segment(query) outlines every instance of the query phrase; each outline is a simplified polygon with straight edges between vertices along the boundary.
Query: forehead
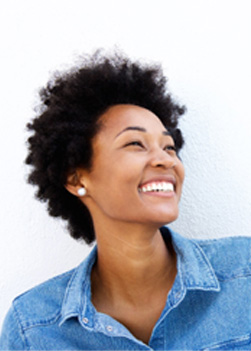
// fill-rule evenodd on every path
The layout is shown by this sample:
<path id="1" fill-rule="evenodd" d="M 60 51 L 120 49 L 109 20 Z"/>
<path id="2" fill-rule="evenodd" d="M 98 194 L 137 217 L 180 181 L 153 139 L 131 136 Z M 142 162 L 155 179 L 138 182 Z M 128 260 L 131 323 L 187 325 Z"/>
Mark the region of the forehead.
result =
<path id="1" fill-rule="evenodd" d="M 131 126 L 136 126 L 144 128 L 149 132 L 162 132 L 166 129 L 158 117 L 154 113 L 149 110 L 139 106 L 122 104 L 120 105 L 116 105 L 111 107 L 100 117 L 101 127 L 100 133 L 106 133 L 111 134 L 118 133 L 124 129 Z"/>

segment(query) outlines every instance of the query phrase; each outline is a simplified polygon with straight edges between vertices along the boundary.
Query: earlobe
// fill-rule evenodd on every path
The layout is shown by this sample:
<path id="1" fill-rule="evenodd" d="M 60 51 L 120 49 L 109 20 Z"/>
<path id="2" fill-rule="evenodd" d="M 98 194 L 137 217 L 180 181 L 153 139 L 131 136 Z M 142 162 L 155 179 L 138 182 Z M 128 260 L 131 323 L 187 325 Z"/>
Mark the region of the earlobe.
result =
<path id="1" fill-rule="evenodd" d="M 77 192 L 80 197 L 82 197 L 86 195 L 86 191 L 85 187 L 82 187 L 78 189 Z"/>
<path id="2" fill-rule="evenodd" d="M 69 184 L 65 184 L 65 186 L 66 190 L 72 194 L 72 195 L 79 196 L 77 190 L 77 188 L 76 187 Z"/>
<path id="3" fill-rule="evenodd" d="M 80 180 L 76 172 L 75 172 L 68 175 L 66 184 L 65 185 L 66 190 L 67 190 L 72 194 L 75 196 L 79 197 L 83 197 L 86 193 L 86 190 L 84 186 L 82 178 Z"/>

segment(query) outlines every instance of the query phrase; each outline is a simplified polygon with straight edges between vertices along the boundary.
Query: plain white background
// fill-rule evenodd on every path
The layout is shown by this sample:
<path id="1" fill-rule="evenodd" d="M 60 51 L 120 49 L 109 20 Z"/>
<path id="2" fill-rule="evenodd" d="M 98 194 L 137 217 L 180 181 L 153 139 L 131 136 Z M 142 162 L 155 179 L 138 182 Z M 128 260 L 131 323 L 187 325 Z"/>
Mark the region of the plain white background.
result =
<path id="1" fill-rule="evenodd" d="M 250 0 L 153 0 L 99 0 L 36 0 L 9 0 L 2 3 L 0 16 L 1 56 L 0 75 L 1 79 L 0 130 L 0 158 L 1 162 L 0 183 L 1 200 L 0 209 L 1 236 L 0 243 L 0 325 L 14 297 L 42 281 L 73 267 L 83 260 L 90 249 L 85 245 L 75 242 L 69 237 L 62 221 L 50 218 L 46 213 L 45 206 L 34 199 L 34 189 L 25 183 L 27 170 L 23 163 L 26 153 L 25 140 L 27 136 L 25 125 L 34 115 L 33 108 L 36 104 L 38 88 L 45 84 L 53 70 L 66 68 L 77 61 L 80 54 L 89 53 L 100 47 L 111 49 L 116 45 L 132 58 L 161 62 L 168 77 L 170 89 L 180 102 L 187 105 L 188 111 L 181 124 L 186 140 L 182 156 L 186 169 L 186 179 L 182 201 L 180 219 L 171 226 L 185 236 L 199 238 L 214 238 L 225 236 L 246 235 L 251 236 L 251 173 L 250 156 L 251 142 L 250 123 L 251 41 Z"/>

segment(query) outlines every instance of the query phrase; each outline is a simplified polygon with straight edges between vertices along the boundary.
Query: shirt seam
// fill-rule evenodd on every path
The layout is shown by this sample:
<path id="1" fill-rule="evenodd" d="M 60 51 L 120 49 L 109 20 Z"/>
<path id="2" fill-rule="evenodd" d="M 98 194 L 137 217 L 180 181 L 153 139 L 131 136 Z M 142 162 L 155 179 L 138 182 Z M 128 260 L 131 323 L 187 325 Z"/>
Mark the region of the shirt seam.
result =
<path id="1" fill-rule="evenodd" d="M 13 306 L 14 316 L 17 322 L 18 326 L 20 330 L 20 335 L 22 342 L 24 346 L 24 349 L 30 349 L 30 348 L 27 338 L 25 334 L 25 331 L 22 325 L 22 324 L 19 314 L 15 305 L 13 301 Z"/>
<path id="2" fill-rule="evenodd" d="M 223 347 L 229 345 L 229 346 L 234 345 L 236 345 L 236 343 L 241 344 L 239 343 L 246 345 L 246 341 L 249 341 L 251 338 L 251 334 L 245 334 L 245 335 L 232 339 L 222 342 L 208 346 L 207 347 L 202 349 L 202 351 L 208 351 L 212 349 L 213 350 L 222 350 L 218 348 L 221 347 Z M 240 344 L 239 346 L 241 346 Z"/>
<path id="3" fill-rule="evenodd" d="M 221 276 L 220 273 L 217 274 L 218 278 L 218 280 L 222 282 L 226 282 L 238 279 L 244 278 L 251 277 L 251 272 L 247 272 L 247 273 L 244 272 L 233 276 L 227 277 Z"/>
<path id="4" fill-rule="evenodd" d="M 24 336 L 25 336 L 25 331 L 32 328 L 38 327 L 44 325 L 54 324 L 59 318 L 61 314 L 61 309 L 58 310 L 51 314 L 51 317 L 45 318 L 39 321 L 35 319 L 31 320 L 32 319 L 25 319 L 20 311 L 18 311 L 17 301 L 15 302 L 14 300 L 13 305 L 13 307 L 16 315 L 19 322 Z M 25 338 L 26 340 L 28 339 L 26 338 Z M 22 320 L 23 318 L 23 322 Z"/>
<path id="5" fill-rule="evenodd" d="M 61 315 L 61 313 L 60 311 L 56 313 L 56 315 L 49 319 L 45 319 L 40 321 L 34 322 L 29 325 L 28 325 L 25 327 L 23 327 L 23 330 L 26 331 L 30 329 L 32 329 L 38 327 L 46 326 L 55 324 L 57 322 Z M 27 320 L 27 324 L 29 323 Z"/>

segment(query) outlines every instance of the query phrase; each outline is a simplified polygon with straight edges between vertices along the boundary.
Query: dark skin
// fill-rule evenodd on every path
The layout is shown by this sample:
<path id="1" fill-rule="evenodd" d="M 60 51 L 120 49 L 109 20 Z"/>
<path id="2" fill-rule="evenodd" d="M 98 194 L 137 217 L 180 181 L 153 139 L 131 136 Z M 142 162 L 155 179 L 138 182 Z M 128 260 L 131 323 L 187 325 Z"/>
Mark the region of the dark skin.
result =
<path id="1" fill-rule="evenodd" d="M 168 132 L 156 115 L 150 111 L 134 105 L 116 105 L 107 110 L 100 118 L 102 122 L 102 127 L 93 141 L 93 166 L 91 171 L 79 168 L 74 175 L 69 176 L 66 188 L 75 195 L 79 197 L 77 190 L 84 185 L 88 193 L 80 199 L 88 208 L 92 216 L 95 230 L 98 252 L 98 258 L 91 275 L 92 301 L 97 311 L 108 314 L 128 328 L 133 335 L 145 343 L 149 342 L 153 328 L 158 320 L 165 305 L 168 293 L 172 287 L 177 272 L 176 267 L 176 256 L 173 248 L 167 248 L 159 230 L 162 225 L 169 223 L 176 219 L 178 215 L 178 208 L 184 177 L 184 168 L 174 149 L 174 143 Z M 160 185 L 165 186 L 165 191 L 154 191 L 153 188 Z"/>
<path id="2" fill-rule="evenodd" d="M 92 302 L 98 311 L 109 315 L 126 326 L 135 337 L 148 344 L 153 328 L 160 316 L 166 302 L 167 295 L 173 284 L 176 274 L 176 261 L 175 254 L 167 252 L 160 241 L 156 249 L 159 259 L 156 263 L 154 249 L 149 247 L 141 248 L 135 246 L 130 248 L 130 255 L 134 252 L 135 258 L 128 261 L 127 254 L 118 253 L 117 257 L 113 256 L 111 264 L 115 262 L 120 263 L 117 268 L 110 271 L 106 270 L 106 266 L 100 264 L 101 259 L 99 254 L 99 262 L 94 268 L 92 272 Z M 147 260 L 150 271 L 148 273 L 145 261 Z M 141 260 L 136 256 L 142 255 Z M 159 257 L 161 250 L 163 256 Z M 155 285 L 151 284 L 154 280 Z M 156 235 L 156 242 L 158 240 Z M 120 264 L 125 261 L 122 265 Z"/>

